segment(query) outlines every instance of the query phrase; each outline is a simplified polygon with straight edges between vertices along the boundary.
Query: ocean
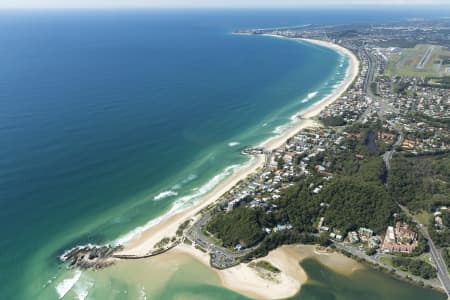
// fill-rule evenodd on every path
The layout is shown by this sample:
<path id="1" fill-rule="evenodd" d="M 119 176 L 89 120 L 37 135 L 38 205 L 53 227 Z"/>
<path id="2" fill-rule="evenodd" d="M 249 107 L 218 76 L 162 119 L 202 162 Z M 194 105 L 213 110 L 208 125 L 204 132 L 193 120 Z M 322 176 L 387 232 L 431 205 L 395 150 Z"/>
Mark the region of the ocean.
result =
<path id="1" fill-rule="evenodd" d="M 243 148 L 257 144 L 285 130 L 295 113 L 315 103 L 332 92 L 345 76 L 348 60 L 334 51 L 306 43 L 256 36 L 232 35 L 232 30 L 256 27 L 298 25 L 311 23 L 361 22 L 371 21 L 369 13 L 342 12 L 336 15 L 331 12 L 243 11 L 5 11 L 0 13 L 0 217 L 1 223 L 0 290 L 2 299 L 57 299 L 68 293 L 67 289 L 84 274 L 67 270 L 57 259 L 65 250 L 77 245 L 115 243 L 123 242 L 152 220 L 191 205 L 250 159 L 240 154 Z M 126 299 L 129 286 L 118 279 L 104 282 L 98 279 L 76 285 L 64 298 L 83 298 L 90 288 L 90 297 L 104 300 L 112 285 L 118 292 L 117 299 Z M 190 282 L 189 292 L 194 294 L 202 288 Z M 211 287 L 211 293 L 228 293 Z"/>

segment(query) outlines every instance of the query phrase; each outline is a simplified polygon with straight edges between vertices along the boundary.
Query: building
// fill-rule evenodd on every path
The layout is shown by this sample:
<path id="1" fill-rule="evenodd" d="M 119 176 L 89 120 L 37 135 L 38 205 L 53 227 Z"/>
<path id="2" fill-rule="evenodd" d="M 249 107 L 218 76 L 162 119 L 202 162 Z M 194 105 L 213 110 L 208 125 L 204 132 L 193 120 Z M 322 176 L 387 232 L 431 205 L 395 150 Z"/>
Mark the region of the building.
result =
<path id="1" fill-rule="evenodd" d="M 413 231 L 408 228 L 408 224 L 401 222 L 397 222 L 395 228 L 392 226 L 388 226 L 382 246 L 382 250 L 385 252 L 393 252 L 412 253 L 416 248 L 418 244 L 417 237 L 417 233 Z"/>
<path id="2" fill-rule="evenodd" d="M 373 231 L 371 229 L 363 227 L 360 227 L 358 230 L 359 238 L 364 242 L 369 240 L 373 235 Z"/>
<path id="3" fill-rule="evenodd" d="M 360 241 L 357 233 L 358 232 L 352 231 L 348 233 L 348 238 L 351 243 L 358 243 Z"/>

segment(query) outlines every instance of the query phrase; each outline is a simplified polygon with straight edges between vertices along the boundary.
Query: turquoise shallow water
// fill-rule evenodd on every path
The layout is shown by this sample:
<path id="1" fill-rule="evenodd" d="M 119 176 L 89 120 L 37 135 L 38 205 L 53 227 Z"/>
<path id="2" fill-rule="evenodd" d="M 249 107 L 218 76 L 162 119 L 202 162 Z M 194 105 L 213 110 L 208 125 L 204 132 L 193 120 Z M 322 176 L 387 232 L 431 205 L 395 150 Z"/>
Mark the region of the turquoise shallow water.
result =
<path id="1" fill-rule="evenodd" d="M 173 299 L 194 300 L 198 299 L 207 300 L 243 300 L 249 298 L 221 287 L 219 279 L 215 272 L 194 259 L 180 254 L 169 254 L 162 257 L 146 260 L 121 262 L 111 268 L 97 272 L 86 272 L 67 295 L 68 299 L 79 297 L 88 294 L 87 299 Z M 446 299 L 445 295 L 429 289 L 425 289 L 402 282 L 376 270 L 361 268 L 347 276 L 334 271 L 312 258 L 304 259 L 300 264 L 308 276 L 308 280 L 302 287 L 299 293 L 290 299 L 295 300 L 355 300 L 366 299 L 375 300 L 384 299 L 401 300 Z"/>
<path id="2" fill-rule="evenodd" d="M 328 15 L 312 16 L 289 13 L 217 12 L 55 12 L 3 12 L 0 19 L 0 188 L 1 252 L 9 254 L 0 256 L 0 290 L 4 299 L 54 299 L 58 297 L 56 289 L 64 279 L 72 276 L 58 263 L 58 256 L 66 249 L 79 244 L 111 242 L 175 207 L 190 204 L 248 159 L 239 153 L 243 147 L 261 142 L 276 133 L 295 112 L 310 105 L 332 91 L 334 85 L 342 80 L 348 61 L 333 51 L 308 44 L 262 37 L 230 35 L 231 30 L 238 28 L 306 23 L 315 18 L 332 21 Z"/>

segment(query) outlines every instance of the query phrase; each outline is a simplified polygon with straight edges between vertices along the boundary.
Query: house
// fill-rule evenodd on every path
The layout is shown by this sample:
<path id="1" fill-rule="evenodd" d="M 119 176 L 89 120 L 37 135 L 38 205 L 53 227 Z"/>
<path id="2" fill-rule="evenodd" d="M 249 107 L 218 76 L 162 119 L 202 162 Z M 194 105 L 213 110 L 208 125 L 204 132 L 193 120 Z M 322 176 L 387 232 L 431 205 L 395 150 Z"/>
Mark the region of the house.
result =
<path id="1" fill-rule="evenodd" d="M 354 156 L 358 159 L 362 160 L 366 157 L 362 154 L 357 154 Z"/>
<path id="2" fill-rule="evenodd" d="M 358 243 L 360 241 L 357 233 L 358 232 L 352 231 L 348 233 L 348 238 L 351 243 Z"/>
<path id="3" fill-rule="evenodd" d="M 369 241 L 368 246 L 371 248 L 375 249 L 379 248 L 381 241 L 377 236 L 372 236 Z"/>
<path id="4" fill-rule="evenodd" d="M 373 231 L 371 229 L 363 227 L 360 227 L 358 230 L 358 232 L 359 236 L 362 241 L 368 241 L 373 235 Z"/>
<path id="5" fill-rule="evenodd" d="M 414 149 L 415 143 L 415 141 L 409 139 L 405 139 L 402 144 L 402 147 L 406 149 Z"/>
<path id="6" fill-rule="evenodd" d="M 329 227 L 327 226 L 322 226 L 318 229 L 321 231 L 327 232 L 329 229 Z"/>
<path id="7" fill-rule="evenodd" d="M 381 131 L 377 133 L 377 138 L 380 140 L 393 140 L 396 136 L 397 135 L 389 133 L 381 132 Z"/>
<path id="8" fill-rule="evenodd" d="M 325 167 L 321 165 L 317 165 L 316 164 L 315 169 L 319 174 L 326 175 L 332 175 L 331 173 L 327 172 Z"/>

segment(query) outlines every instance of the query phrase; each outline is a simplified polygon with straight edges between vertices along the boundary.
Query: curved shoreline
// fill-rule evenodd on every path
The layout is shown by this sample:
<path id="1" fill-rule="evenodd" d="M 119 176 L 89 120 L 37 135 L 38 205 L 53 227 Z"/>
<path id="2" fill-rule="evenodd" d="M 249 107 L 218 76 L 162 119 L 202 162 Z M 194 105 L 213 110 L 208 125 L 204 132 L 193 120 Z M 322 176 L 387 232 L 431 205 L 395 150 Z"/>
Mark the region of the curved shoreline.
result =
<path id="1" fill-rule="evenodd" d="M 149 222 L 150 226 L 142 231 L 139 236 L 132 239 L 125 244 L 125 249 L 120 253 L 127 255 L 143 255 L 149 252 L 157 242 L 166 237 L 173 236 L 181 223 L 193 217 L 202 209 L 213 203 L 236 184 L 254 172 L 264 164 L 264 156 L 257 156 L 246 165 L 244 165 L 239 171 L 225 179 L 193 205 L 188 208 L 162 219 L 158 219 L 155 223 Z M 355 55 L 349 50 L 338 45 L 323 41 L 299 39 L 300 40 L 315 44 L 335 50 L 349 57 L 350 61 L 347 70 L 346 78 L 335 91 L 302 111 L 295 113 L 302 115 L 303 119 L 293 121 L 289 127 L 281 134 L 268 139 L 261 144 L 264 147 L 269 150 L 273 150 L 281 146 L 288 139 L 304 128 L 320 125 L 313 120 L 325 107 L 331 104 L 339 98 L 351 85 L 358 74 L 359 68 L 359 62 Z M 279 39 L 284 37 L 275 36 Z"/>
<path id="2" fill-rule="evenodd" d="M 302 285 L 308 278 L 299 265 L 299 256 L 285 251 L 285 247 L 281 247 L 262 260 L 269 260 L 282 271 L 278 282 L 271 282 L 260 277 L 254 269 L 242 264 L 226 270 L 218 271 L 222 283 L 225 287 L 249 296 L 265 299 L 276 299 L 289 297 L 298 293 Z M 239 171 L 225 179 L 193 205 L 186 209 L 164 218 L 157 219 L 156 224 L 149 222 L 150 226 L 142 231 L 139 235 L 125 244 L 125 248 L 117 254 L 124 255 L 143 256 L 150 252 L 158 242 L 167 237 L 175 236 L 178 228 L 185 221 L 194 218 L 203 209 L 214 203 L 224 194 L 239 182 L 263 166 L 265 159 L 264 155 L 259 155 L 242 167 Z M 331 49 L 345 55 L 350 59 L 345 78 L 333 92 L 314 104 L 296 114 L 301 114 L 303 118 L 294 120 L 284 132 L 265 141 L 261 145 L 268 150 L 273 150 L 283 145 L 287 140 L 304 128 L 321 125 L 312 119 L 317 116 L 326 107 L 338 99 L 351 85 L 359 73 L 359 61 L 351 51 L 338 45 L 323 41 L 299 39 L 303 41 Z M 209 266 L 209 256 L 192 247 L 181 244 L 170 251 L 179 251 L 189 254 Z M 285 37 L 275 36 L 279 38 Z"/>

